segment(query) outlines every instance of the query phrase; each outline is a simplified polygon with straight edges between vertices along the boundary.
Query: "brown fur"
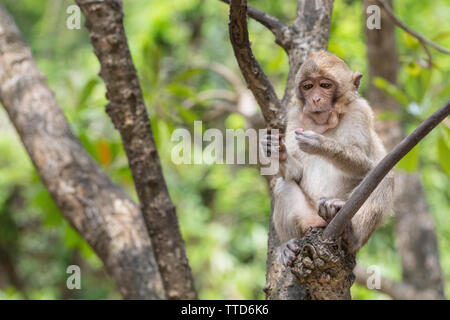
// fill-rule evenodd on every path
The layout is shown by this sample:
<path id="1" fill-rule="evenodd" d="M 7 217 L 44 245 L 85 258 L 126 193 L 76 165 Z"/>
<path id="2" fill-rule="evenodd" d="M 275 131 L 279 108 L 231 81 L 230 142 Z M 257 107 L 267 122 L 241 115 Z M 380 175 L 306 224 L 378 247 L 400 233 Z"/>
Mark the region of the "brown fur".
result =
<path id="1" fill-rule="evenodd" d="M 373 113 L 367 102 L 358 96 L 354 83 L 355 75 L 340 58 L 323 51 L 311 55 L 300 69 L 297 78 L 298 83 L 313 73 L 318 73 L 338 83 L 337 97 L 334 102 L 334 108 L 336 124 L 328 127 L 314 128 L 305 123 L 302 112 L 302 102 L 300 98 L 300 107 L 294 107 L 289 111 L 285 142 L 287 153 L 287 160 L 282 163 L 283 176 L 278 178 L 274 190 L 274 224 L 280 239 L 284 242 L 293 238 L 302 237 L 308 228 L 327 225 L 325 221 L 318 214 L 318 202 L 321 197 L 346 200 L 364 177 L 385 154 L 385 150 L 374 129 Z M 355 252 L 365 243 L 376 228 L 382 223 L 389 212 L 393 190 L 393 178 L 392 173 L 386 176 L 351 221 L 351 232 L 345 236 L 351 250 Z M 305 128 L 316 132 L 310 132 L 317 141 L 313 141 L 304 152 L 300 147 L 294 131 L 298 128 Z"/>

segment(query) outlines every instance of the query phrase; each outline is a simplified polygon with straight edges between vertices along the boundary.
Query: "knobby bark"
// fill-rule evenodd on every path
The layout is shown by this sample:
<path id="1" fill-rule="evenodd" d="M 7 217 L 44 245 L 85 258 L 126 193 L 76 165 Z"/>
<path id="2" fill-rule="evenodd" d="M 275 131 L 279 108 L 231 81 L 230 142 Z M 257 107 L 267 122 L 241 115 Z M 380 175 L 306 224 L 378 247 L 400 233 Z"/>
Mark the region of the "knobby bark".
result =
<path id="1" fill-rule="evenodd" d="M 444 298 L 442 274 L 440 263 L 434 224 L 422 188 L 419 175 L 398 171 L 396 175 L 396 182 L 394 202 L 394 217 L 396 240 L 399 254 L 401 258 L 403 274 L 403 284 L 412 286 L 421 291 L 434 291 L 434 295 L 428 293 L 426 297 Z M 365 28 L 369 74 L 369 81 L 368 100 L 376 113 L 385 111 L 394 112 L 400 112 L 400 108 L 397 102 L 381 90 L 374 86 L 373 81 L 375 77 L 381 77 L 396 85 L 398 66 L 396 48 L 395 25 L 387 12 L 382 8 L 381 13 L 381 29 L 370 30 Z M 376 121 L 376 129 L 388 150 L 392 149 L 403 138 L 404 132 L 402 125 L 398 120 Z M 364 11 L 367 15 L 366 7 L 377 4 L 378 0 L 364 0 Z M 386 5 L 392 8 L 392 1 L 385 1 Z M 400 295 L 395 294 L 394 299 Z M 420 297 L 424 295 L 416 295 Z"/>
<path id="2" fill-rule="evenodd" d="M 95 53 L 99 60 L 101 65 L 100 75 L 106 83 L 108 103 L 106 110 L 116 128 L 120 132 L 142 209 L 142 213 L 152 242 L 155 255 L 168 299 L 195 299 L 196 295 L 193 279 L 186 255 L 184 242 L 180 234 L 175 207 L 171 201 L 163 175 L 158 154 L 135 68 L 132 61 L 123 24 L 122 2 L 118 0 L 93 1 L 87 0 L 76 0 L 86 18 L 86 24 Z"/>
<path id="3" fill-rule="evenodd" d="M 272 127 L 277 128 L 281 128 L 281 103 L 277 96 L 273 87 L 254 56 L 250 47 L 247 25 L 247 4 L 245 0 L 231 1 L 230 6 L 230 11 L 229 30 L 231 43 L 238 62 L 239 66 L 250 89 L 253 93 L 261 109 L 266 122 Z"/>
<path id="4" fill-rule="evenodd" d="M 11 17 L 0 4 L 0 99 L 19 135 L 43 183 L 49 191 L 60 210 L 70 223 L 91 246 L 103 262 L 124 298 L 145 299 L 161 299 L 166 297 L 164 289 L 145 224 L 139 208 L 118 186 L 114 185 L 94 160 L 88 155 L 72 132 L 63 114 L 47 84 L 44 77 L 37 67 L 30 51 Z"/>

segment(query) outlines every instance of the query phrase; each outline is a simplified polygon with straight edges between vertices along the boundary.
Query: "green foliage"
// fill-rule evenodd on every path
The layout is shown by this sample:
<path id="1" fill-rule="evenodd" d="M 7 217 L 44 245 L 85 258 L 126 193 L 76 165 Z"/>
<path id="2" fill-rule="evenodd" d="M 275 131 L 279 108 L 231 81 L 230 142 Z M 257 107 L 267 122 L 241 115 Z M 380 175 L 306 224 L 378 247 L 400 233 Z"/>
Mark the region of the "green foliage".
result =
<path id="1" fill-rule="evenodd" d="M 228 7 L 219 1 L 185 0 L 162 1 L 150 0 L 124 1 L 125 25 L 132 54 L 140 79 L 162 165 L 172 199 L 176 205 L 182 233 L 200 297 L 206 299 L 232 299 L 263 298 L 270 202 L 267 184 L 256 168 L 224 165 L 176 165 L 171 162 L 172 131 L 180 127 L 193 131 L 193 121 L 204 119 L 218 99 L 201 100 L 198 93 L 209 90 L 235 90 L 222 75 L 211 70 L 212 63 L 219 63 L 241 77 L 228 38 Z M 118 292 L 103 270 L 102 264 L 86 243 L 65 220 L 41 183 L 20 141 L 7 121 L 6 115 L 0 108 L 0 254 L 8 253 L 24 286 L 13 282 L 0 289 L 0 299 L 53 299 L 57 298 L 94 299 L 119 298 Z M 107 103 L 104 84 L 98 76 L 99 64 L 92 50 L 86 30 L 69 30 L 65 27 L 66 9 L 73 0 L 4 0 L 4 4 L 15 18 L 78 138 L 86 149 L 116 183 L 136 199 L 133 183 L 120 138 L 103 109 Z M 450 58 L 433 50 L 433 67 L 430 71 L 420 64 L 426 57 L 419 42 L 401 31 L 397 31 L 401 70 L 398 85 L 391 84 L 383 79 L 375 79 L 375 85 L 394 97 L 404 107 L 400 114 L 386 113 L 379 116 L 381 120 L 400 119 L 408 132 L 450 98 Z M 450 211 L 449 165 L 450 153 L 450 130 L 442 125 L 398 164 L 399 169 L 420 171 L 427 197 L 435 219 L 446 285 L 450 288 Z M 335 1 L 333 13 L 329 49 L 347 61 L 352 69 L 364 72 L 367 65 L 363 32 L 362 3 L 358 1 Z M 395 4 L 397 13 L 408 24 L 446 47 L 450 47 L 449 21 L 450 9 L 444 0 L 425 2 L 406 0 Z M 256 21 L 249 20 L 250 36 L 254 53 L 281 97 L 288 69 L 288 60 L 283 50 L 274 44 L 274 36 Z M 357 259 L 364 265 L 378 265 L 384 275 L 399 280 L 402 274 L 394 243 L 392 218 L 387 225 L 379 229 L 359 254 Z M 294 19 L 295 1 L 258 0 L 250 3 L 289 23 Z M 245 119 L 239 114 L 225 114 L 203 124 L 203 130 L 210 128 L 245 128 Z M 65 290 L 66 269 L 69 264 L 82 265 L 82 290 L 77 292 Z M 357 285 L 352 288 L 353 297 L 359 299 L 387 299 L 384 295 Z M 364 96 L 368 87 L 367 81 L 363 81 L 361 90 Z"/>

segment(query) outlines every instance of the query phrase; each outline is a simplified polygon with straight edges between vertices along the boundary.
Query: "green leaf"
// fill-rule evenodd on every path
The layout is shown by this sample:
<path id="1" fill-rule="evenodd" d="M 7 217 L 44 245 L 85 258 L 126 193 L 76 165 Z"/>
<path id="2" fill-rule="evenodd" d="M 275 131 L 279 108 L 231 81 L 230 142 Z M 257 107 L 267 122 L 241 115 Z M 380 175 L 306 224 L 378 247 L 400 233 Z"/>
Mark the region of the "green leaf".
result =
<path id="1" fill-rule="evenodd" d="M 413 172 L 416 168 L 418 163 L 419 158 L 418 155 L 418 146 L 415 146 L 407 155 L 400 160 L 396 167 L 397 169 L 402 170 L 409 172 Z"/>
<path id="2" fill-rule="evenodd" d="M 409 48 L 419 48 L 420 46 L 420 42 L 414 37 L 407 33 L 403 33 L 402 35 L 405 43 Z"/>
<path id="3" fill-rule="evenodd" d="M 233 130 L 240 129 L 244 129 L 246 124 L 246 120 L 245 119 L 242 115 L 233 113 L 234 114 L 230 114 L 225 121 L 226 128 L 235 129 Z"/>
<path id="4" fill-rule="evenodd" d="M 83 244 L 84 241 L 75 229 L 68 224 L 66 223 L 64 226 L 64 242 L 67 247 L 67 248 L 71 249 L 80 248 Z"/>
<path id="5" fill-rule="evenodd" d="M 183 82 L 197 75 L 205 72 L 205 69 L 203 68 L 193 68 L 179 74 L 174 78 L 172 82 L 174 83 L 179 82 Z"/>
<path id="6" fill-rule="evenodd" d="M 171 93 L 180 98 L 193 98 L 196 96 L 192 89 L 190 87 L 175 83 L 173 83 L 171 84 L 166 86 L 166 89 L 170 91 Z"/>
<path id="7" fill-rule="evenodd" d="M 91 95 L 94 89 L 97 85 L 99 82 L 98 76 L 94 78 L 90 79 L 85 85 L 82 90 L 78 101 L 77 107 L 80 107 L 85 105 L 85 103 Z"/>
<path id="8" fill-rule="evenodd" d="M 375 77 L 374 81 L 373 82 L 375 86 L 394 98 L 395 99 L 401 104 L 405 107 L 409 105 L 409 99 L 405 93 L 401 91 L 398 87 L 390 83 L 386 80 L 383 78 L 379 77 Z"/>

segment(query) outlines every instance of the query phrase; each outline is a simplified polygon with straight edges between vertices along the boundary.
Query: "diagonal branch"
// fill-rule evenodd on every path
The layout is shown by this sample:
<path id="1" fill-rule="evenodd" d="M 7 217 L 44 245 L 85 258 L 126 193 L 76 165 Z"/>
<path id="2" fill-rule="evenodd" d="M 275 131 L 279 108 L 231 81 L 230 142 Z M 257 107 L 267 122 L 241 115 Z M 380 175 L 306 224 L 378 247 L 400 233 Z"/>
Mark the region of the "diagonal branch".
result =
<path id="1" fill-rule="evenodd" d="M 266 27 L 275 35 L 276 41 L 280 46 L 285 47 L 288 42 L 290 32 L 290 28 L 279 20 L 279 19 L 268 14 L 248 4 L 247 9 L 247 15 L 260 23 Z M 219 0 L 230 5 L 231 1 L 229 0 Z"/>
<path id="2" fill-rule="evenodd" d="M 277 96 L 273 87 L 254 56 L 251 49 L 249 39 L 247 23 L 247 0 L 231 0 L 229 20 L 229 30 L 232 46 L 241 71 L 250 89 L 254 95 L 262 111 L 264 118 L 269 126 L 275 128 L 282 128 L 283 124 L 281 118 L 281 114 L 282 106 L 280 101 Z"/>
<path id="3" fill-rule="evenodd" d="M 110 102 L 105 108 L 116 128 L 120 132 L 140 202 L 142 206 L 142 212 L 153 245 L 156 258 L 168 299 L 191 299 L 196 298 L 193 280 L 185 250 L 184 242 L 180 233 L 174 205 L 172 204 L 162 172 L 159 158 L 137 75 L 131 57 L 123 24 L 122 2 L 118 0 L 93 1 L 89 0 L 76 0 L 86 18 L 86 26 L 90 33 L 92 45 L 101 65 L 100 75 L 106 84 L 108 98 Z"/>
<path id="4" fill-rule="evenodd" d="M 410 134 L 405 138 L 388 153 L 370 173 L 366 176 L 347 201 L 344 206 L 333 219 L 324 231 L 323 235 L 324 239 L 336 239 L 342 232 L 345 226 L 352 218 L 385 176 L 408 152 L 434 128 L 450 114 L 450 100 L 447 103 L 425 120 Z"/>
<path id="5" fill-rule="evenodd" d="M 439 51 L 446 54 L 450 54 L 450 50 L 447 49 L 426 38 L 422 35 L 413 30 L 397 17 L 390 6 L 383 0 L 377 0 L 384 8 L 396 25 L 414 37 L 417 38 L 424 48 L 425 48 L 425 44 L 429 45 Z M 429 54 L 427 51 L 427 55 L 429 56 Z"/>
<path id="6" fill-rule="evenodd" d="M 99 166 L 87 153 L 73 133 L 61 109 L 47 85 L 44 76 L 38 69 L 30 50 L 26 45 L 13 19 L 0 4 L 0 101 L 7 112 L 19 135 L 44 185 L 50 193 L 61 212 L 70 223 L 90 245 L 102 261 L 124 298 L 133 299 L 165 299 L 165 294 L 149 237 L 139 208 L 118 186 L 114 184 Z"/>

